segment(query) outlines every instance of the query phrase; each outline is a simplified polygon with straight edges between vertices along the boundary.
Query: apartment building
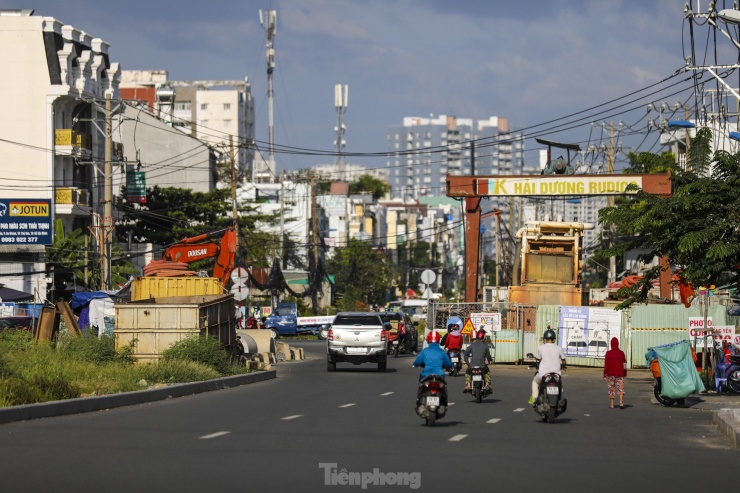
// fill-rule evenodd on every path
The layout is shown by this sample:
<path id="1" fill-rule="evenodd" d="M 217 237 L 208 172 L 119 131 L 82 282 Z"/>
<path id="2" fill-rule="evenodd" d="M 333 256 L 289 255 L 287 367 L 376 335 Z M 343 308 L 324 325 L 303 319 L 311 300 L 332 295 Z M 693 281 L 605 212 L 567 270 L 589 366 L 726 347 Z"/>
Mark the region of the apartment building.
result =
<path id="1" fill-rule="evenodd" d="M 0 282 L 11 288 L 37 294 L 37 301 L 44 301 L 48 279 L 44 253 L 45 245 L 52 244 L 54 220 L 60 220 L 65 228 L 99 227 L 101 223 L 113 219 L 103 217 L 105 136 L 101 130 L 105 128 L 105 98 L 119 99 L 118 79 L 121 71 L 119 64 L 111 60 L 108 42 L 54 18 L 37 15 L 31 10 L 18 11 L 0 10 L 0 45 L 6 48 L 0 51 L 0 63 L 4 76 L 0 78 L 0 98 L 3 108 L 0 117 Z"/>

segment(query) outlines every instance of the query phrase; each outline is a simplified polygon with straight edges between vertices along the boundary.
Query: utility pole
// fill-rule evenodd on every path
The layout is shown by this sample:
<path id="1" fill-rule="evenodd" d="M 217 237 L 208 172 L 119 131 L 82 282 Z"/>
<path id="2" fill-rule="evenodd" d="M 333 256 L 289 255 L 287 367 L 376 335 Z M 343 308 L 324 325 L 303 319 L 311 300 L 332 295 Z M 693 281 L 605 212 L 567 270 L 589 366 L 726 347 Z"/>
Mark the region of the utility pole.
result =
<path id="1" fill-rule="evenodd" d="M 275 66 L 274 56 L 275 57 L 274 41 L 276 34 L 276 17 L 277 15 L 275 10 L 266 10 L 263 17 L 263 10 L 259 11 L 261 25 L 265 28 L 267 40 L 266 46 L 267 66 L 268 92 L 268 134 L 269 156 L 269 163 L 268 165 L 273 172 L 275 171 L 274 140 L 274 118 L 273 101 L 274 97 L 273 86 L 273 74 Z"/>
<path id="2" fill-rule="evenodd" d="M 110 289 L 110 247 L 112 228 L 112 130 L 111 107 L 111 96 L 110 92 L 106 92 L 105 97 L 105 121 L 104 166 L 104 209 L 102 225 L 103 233 L 103 239 L 101 251 L 101 289 L 106 290 Z"/>
<path id="3" fill-rule="evenodd" d="M 338 123 L 335 129 L 337 135 L 335 143 L 337 155 L 337 164 L 339 180 L 345 181 L 345 155 L 344 157 L 346 142 L 343 137 L 346 130 L 343 118 L 348 106 L 348 85 L 335 84 L 335 106 L 338 116 Z"/>
<path id="4" fill-rule="evenodd" d="M 614 153 L 614 124 L 612 121 L 610 124 L 609 139 L 609 146 L 607 154 L 607 174 L 613 174 L 614 170 L 614 162 L 615 158 Z M 610 258 L 608 282 L 616 282 L 616 258 L 613 254 Z M 616 230 L 614 224 L 609 225 L 609 247 L 612 247 L 615 243 Z M 607 195 L 607 207 L 614 207 L 615 202 L 613 195 Z"/>
<path id="5" fill-rule="evenodd" d="M 310 265 L 309 268 L 310 272 L 309 279 L 313 279 L 313 288 L 311 296 L 313 314 L 318 314 L 318 292 L 321 288 L 323 283 L 319 270 L 318 228 L 317 205 L 315 175 L 311 170 L 310 175 L 311 201 L 311 209 L 310 213 L 311 219 L 311 239 L 310 246 L 312 251 L 309 260 Z"/>
<path id="6" fill-rule="evenodd" d="M 230 153 L 230 160 L 231 182 L 232 215 L 233 219 L 233 224 L 236 236 L 236 250 L 234 254 L 234 258 L 238 258 L 239 234 L 239 228 L 237 204 L 236 189 L 235 151 L 233 140 L 233 135 L 229 135 Z"/>
<path id="7" fill-rule="evenodd" d="M 284 179 L 284 171 L 281 171 L 280 178 L 280 191 L 279 195 L 280 211 L 280 236 L 278 245 L 279 251 L 279 257 L 281 260 L 281 265 L 284 270 L 288 266 L 282 262 L 284 262 L 284 205 L 284 196 L 285 192 Z"/>

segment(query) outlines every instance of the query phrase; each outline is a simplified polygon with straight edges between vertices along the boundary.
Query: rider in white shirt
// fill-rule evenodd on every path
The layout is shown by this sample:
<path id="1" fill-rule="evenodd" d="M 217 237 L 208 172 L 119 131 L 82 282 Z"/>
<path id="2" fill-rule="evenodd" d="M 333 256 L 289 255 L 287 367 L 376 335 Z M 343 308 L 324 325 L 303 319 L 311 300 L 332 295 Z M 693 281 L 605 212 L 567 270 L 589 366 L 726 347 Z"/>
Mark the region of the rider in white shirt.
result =
<path id="1" fill-rule="evenodd" d="M 565 355 L 561 347 L 555 343 L 556 337 L 555 332 L 548 327 L 543 336 L 544 343 L 538 348 L 540 359 L 538 370 L 532 382 L 532 394 L 529 400 L 529 404 L 533 404 L 537 397 L 539 392 L 539 387 L 543 375 L 551 373 L 561 374 L 561 364 L 566 365 L 566 360 Z"/>

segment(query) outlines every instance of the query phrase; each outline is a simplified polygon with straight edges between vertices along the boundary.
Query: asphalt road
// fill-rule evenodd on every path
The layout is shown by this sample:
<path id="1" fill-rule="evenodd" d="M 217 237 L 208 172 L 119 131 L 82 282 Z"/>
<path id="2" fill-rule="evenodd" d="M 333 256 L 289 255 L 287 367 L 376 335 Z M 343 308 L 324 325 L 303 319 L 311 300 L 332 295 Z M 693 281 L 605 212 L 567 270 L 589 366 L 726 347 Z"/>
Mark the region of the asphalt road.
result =
<path id="1" fill-rule="evenodd" d="M 587 488 L 602 492 L 635 490 L 685 491 L 728 480 L 740 459 L 740 451 L 730 448 L 726 437 L 716 430 L 709 410 L 666 408 L 652 403 L 649 371 L 631 371 L 627 383 L 626 410 L 610 409 L 600 369 L 569 368 L 563 381 L 570 408 L 555 424 L 542 423 L 527 403 L 533 371 L 521 366 L 496 365 L 493 370 L 494 394 L 478 405 L 463 391 L 464 377 L 448 378 L 452 405 L 446 417 L 433 428 L 426 427 L 413 410 L 418 369 L 411 368 L 412 356 L 390 358 L 387 373 L 377 373 L 375 365 L 338 364 L 336 373 L 326 372 L 323 341 L 294 341 L 308 352 L 306 361 L 278 363 L 278 379 L 245 386 L 124 408 L 0 425 L 0 487 L 3 492 L 80 491 L 93 487 L 102 491 L 252 492 L 294 489 L 301 492 L 362 490 L 362 485 L 341 484 L 355 477 L 370 490 L 440 491 L 470 487 L 485 487 L 487 491 L 582 491 Z"/>

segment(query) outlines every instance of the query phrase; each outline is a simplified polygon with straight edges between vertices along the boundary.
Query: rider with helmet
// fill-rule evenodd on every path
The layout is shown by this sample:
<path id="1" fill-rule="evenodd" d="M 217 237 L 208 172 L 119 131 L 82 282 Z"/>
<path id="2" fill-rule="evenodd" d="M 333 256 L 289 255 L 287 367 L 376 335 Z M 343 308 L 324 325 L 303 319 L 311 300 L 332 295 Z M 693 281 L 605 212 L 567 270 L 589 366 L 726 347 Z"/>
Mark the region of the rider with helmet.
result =
<path id="1" fill-rule="evenodd" d="M 443 338 L 441 345 L 448 353 L 451 350 L 461 351 L 463 344 L 461 321 L 458 317 L 451 317 L 447 323 L 447 333 Z"/>
<path id="2" fill-rule="evenodd" d="M 491 379 L 490 372 L 488 365 L 493 362 L 490 352 L 489 346 L 485 341 L 485 330 L 482 328 L 474 333 L 474 341 L 468 347 L 465 352 L 465 360 L 467 365 L 467 369 L 465 377 L 466 383 L 463 393 L 469 392 L 472 390 L 471 386 L 472 372 L 473 367 L 482 367 L 485 381 L 485 390 L 491 389 Z"/>
<path id="3" fill-rule="evenodd" d="M 548 323 L 548 327 L 543 336 L 543 344 L 538 348 L 540 359 L 538 370 L 533 379 L 532 384 L 532 393 L 529 400 L 529 404 L 533 404 L 537 398 L 542 376 L 549 373 L 561 374 L 561 364 L 566 365 L 566 360 L 565 355 L 561 347 L 555 343 L 556 339 L 556 335 Z"/>
<path id="4" fill-rule="evenodd" d="M 440 346 L 441 337 L 438 331 L 432 330 L 427 334 L 426 339 L 428 346 L 422 350 L 415 360 L 412 366 L 416 368 L 420 366 L 424 368 L 420 376 L 420 381 L 431 375 L 436 375 L 444 378 L 445 373 L 444 369 L 453 367 L 450 359 L 444 350 Z"/>

